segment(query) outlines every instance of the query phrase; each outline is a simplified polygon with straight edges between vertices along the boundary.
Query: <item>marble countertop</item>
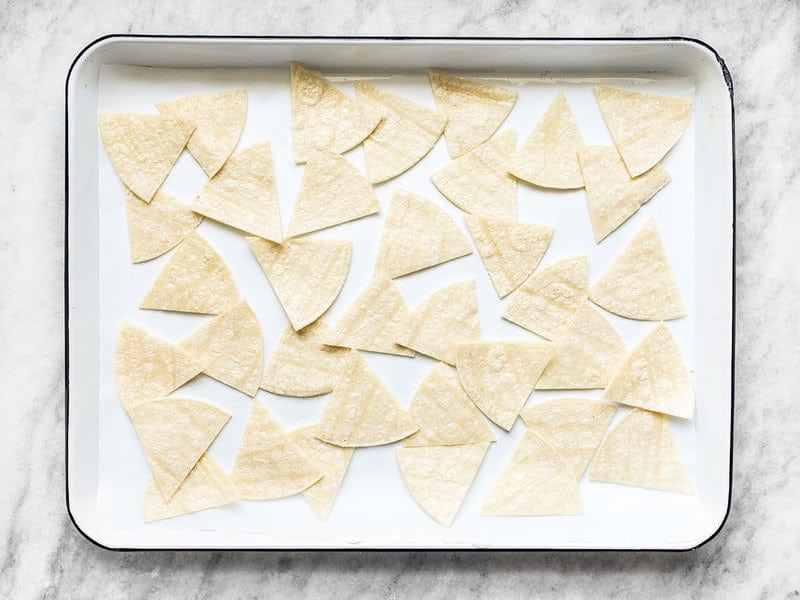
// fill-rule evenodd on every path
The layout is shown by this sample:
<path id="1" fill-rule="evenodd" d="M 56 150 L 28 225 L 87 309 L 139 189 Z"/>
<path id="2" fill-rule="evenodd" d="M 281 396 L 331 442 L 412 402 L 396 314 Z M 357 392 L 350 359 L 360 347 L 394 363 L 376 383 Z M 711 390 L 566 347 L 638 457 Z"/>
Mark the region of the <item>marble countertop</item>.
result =
<path id="1" fill-rule="evenodd" d="M 797 302 L 800 278 L 788 268 L 800 253 L 800 236 L 793 232 L 800 217 L 798 98 L 800 94 L 800 7 L 796 2 L 740 1 L 705 4 L 667 0 L 635 8 L 613 0 L 589 4 L 573 0 L 547 0 L 530 5 L 512 0 L 457 2 L 354 0 L 326 3 L 297 0 L 289 9 L 281 2 L 231 2 L 228 10 L 211 0 L 159 3 L 143 0 L 108 9 L 101 0 L 25 2 L 10 0 L 0 8 L 0 274 L 0 379 L 3 383 L 0 426 L 3 484 L 0 496 L 0 598 L 233 598 L 266 596 L 276 592 L 315 597 L 559 597 L 726 597 L 800 598 L 800 404 L 794 396 L 798 383 Z M 736 408 L 733 507 L 725 529 L 708 544 L 690 553 L 112 553 L 89 544 L 70 523 L 64 506 L 63 196 L 63 83 L 72 58 L 91 40 L 111 32 L 152 33 L 499 36 L 624 36 L 679 35 L 704 39 L 725 58 L 735 85 L 737 176 Z"/>

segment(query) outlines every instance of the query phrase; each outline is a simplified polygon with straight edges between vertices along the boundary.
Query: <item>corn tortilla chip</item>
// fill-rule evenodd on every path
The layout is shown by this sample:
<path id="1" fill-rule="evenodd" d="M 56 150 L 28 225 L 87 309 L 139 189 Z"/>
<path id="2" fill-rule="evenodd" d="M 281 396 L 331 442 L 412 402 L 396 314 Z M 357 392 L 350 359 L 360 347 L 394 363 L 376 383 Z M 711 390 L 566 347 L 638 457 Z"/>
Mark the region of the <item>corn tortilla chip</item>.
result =
<path id="1" fill-rule="evenodd" d="M 604 392 L 604 398 L 624 404 L 688 419 L 693 417 L 695 400 L 690 375 L 676 341 L 664 323 L 658 323 L 630 353 L 613 376 Z"/>
<path id="2" fill-rule="evenodd" d="M 351 240 L 303 239 L 288 240 L 280 244 L 248 236 L 247 241 L 295 330 L 299 330 L 312 323 L 328 310 L 338 296 L 349 272 L 352 253 L 352 244 Z"/>
<path id="3" fill-rule="evenodd" d="M 364 141 L 364 148 L 367 176 L 371 183 L 383 182 L 404 172 L 421 160 L 434 146 L 443 132 L 447 119 L 446 115 L 440 111 L 428 108 L 407 99 L 388 93 L 363 82 L 356 82 L 356 95 L 358 100 L 372 107 L 374 111 L 383 113 L 384 118 Z"/>
<path id="4" fill-rule="evenodd" d="M 514 131 L 506 130 L 468 153 L 454 160 L 430 176 L 431 181 L 442 194 L 456 206 L 467 213 L 489 217 L 514 219 L 517 214 L 517 190 L 516 179 L 508 173 L 516 147 L 516 137 Z"/>
<path id="5" fill-rule="evenodd" d="M 500 127 L 516 103 L 517 92 L 503 87 L 491 85 L 429 69 L 428 74 L 437 108 L 446 114 L 448 118 L 444 134 L 450 156 L 456 158 L 465 154 L 490 138 Z"/>
<path id="6" fill-rule="evenodd" d="M 397 339 L 398 344 L 455 366 L 456 354 L 456 346 L 463 343 L 479 340 L 481 336 L 475 280 L 468 280 L 449 285 L 436 291 L 410 313 Z"/>
<path id="7" fill-rule="evenodd" d="M 429 200 L 397 188 L 393 194 L 378 252 L 376 267 L 391 279 L 470 254 L 472 250 L 462 231 L 448 214 Z"/>
<path id="8" fill-rule="evenodd" d="M 588 297 L 598 305 L 611 312 L 627 318 L 652 321 L 669 320 L 684 317 L 686 313 L 676 281 L 671 269 L 654 219 L 650 218 L 634 237 L 625 246 L 600 277 L 589 289 Z"/>
<path id="9" fill-rule="evenodd" d="M 195 128 L 193 124 L 179 119 L 167 118 L 157 115 L 102 112 L 98 115 L 101 139 L 112 166 L 126 187 L 142 200 L 149 203 L 170 172 Z"/>
<path id="10" fill-rule="evenodd" d="M 407 437 L 419 429 L 418 425 L 410 419 L 406 412 L 367 364 L 356 350 L 351 350 L 341 371 L 342 375 L 335 384 L 331 398 L 324 411 L 314 436 L 325 442 L 344 447 L 360 447 L 381 445 L 391 443 Z"/>
<path id="11" fill-rule="evenodd" d="M 553 354 L 553 345 L 548 342 L 522 341 L 486 341 L 460 345 L 457 350 L 457 368 L 459 380 L 472 401 L 488 418 L 507 431 L 511 429 L 519 413 Z"/>
<path id="12" fill-rule="evenodd" d="M 270 147 L 268 143 L 261 143 L 247 148 L 232 156 L 218 172 L 202 188 L 192 204 L 192 210 L 214 220 L 244 232 L 275 242 L 281 242 L 281 223 Z"/>
<path id="13" fill-rule="evenodd" d="M 649 170 L 660 161 L 682 136 L 691 116 L 692 102 L 685 99 L 632 92 L 620 89 L 597 86 L 595 92 L 602 114 L 619 152 L 632 178 L 636 177 Z"/>
<path id="14" fill-rule="evenodd" d="M 693 490 L 669 425 L 669 418 L 665 415 L 634 408 L 630 413 L 620 420 L 608 434 L 600 446 L 590 469 L 590 479 L 597 481 L 603 481 L 681 493 L 692 494 Z"/>
<path id="15" fill-rule="evenodd" d="M 139 305 L 143 309 L 161 310 L 207 314 L 219 314 L 234 306 L 239 301 L 239 293 L 231 272 L 221 257 L 211 245 L 198 233 L 192 231 L 179 245 Z"/>
<path id="16" fill-rule="evenodd" d="M 397 449 L 396 453 L 402 476 L 413 498 L 430 517 L 447 527 L 452 523 L 468 492 L 489 447 L 489 442 L 450 446 L 402 447 Z"/>

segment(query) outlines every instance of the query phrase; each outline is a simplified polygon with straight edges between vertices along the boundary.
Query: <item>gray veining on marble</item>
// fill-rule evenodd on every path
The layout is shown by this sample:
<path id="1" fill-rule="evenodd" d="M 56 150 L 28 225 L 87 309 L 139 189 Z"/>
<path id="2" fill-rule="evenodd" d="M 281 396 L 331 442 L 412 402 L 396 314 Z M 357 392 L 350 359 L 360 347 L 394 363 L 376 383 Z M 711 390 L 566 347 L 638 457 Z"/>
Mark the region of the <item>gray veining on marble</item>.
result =
<path id="1" fill-rule="evenodd" d="M 800 204 L 800 108 L 800 3 L 762 0 L 710 3 L 547 0 L 533 4 L 515 1 L 458 2 L 349 0 L 326 3 L 298 0 L 288 7 L 281 2 L 134 1 L 110 8 L 102 1 L 0 0 L 0 337 L 2 341 L 0 446 L 3 474 L 0 496 L 0 598 L 256 598 L 282 592 L 313 597 L 559 597 L 685 597 L 800 598 L 800 401 L 798 275 Z M 737 238 L 736 431 L 733 509 L 724 531 L 696 552 L 676 554 L 380 553 L 110 553 L 88 543 L 70 524 L 64 507 L 62 274 L 63 270 L 63 82 L 72 57 L 92 39 L 109 32 L 155 33 L 548 36 L 682 35 L 707 40 L 726 60 L 735 83 L 738 216 Z"/>

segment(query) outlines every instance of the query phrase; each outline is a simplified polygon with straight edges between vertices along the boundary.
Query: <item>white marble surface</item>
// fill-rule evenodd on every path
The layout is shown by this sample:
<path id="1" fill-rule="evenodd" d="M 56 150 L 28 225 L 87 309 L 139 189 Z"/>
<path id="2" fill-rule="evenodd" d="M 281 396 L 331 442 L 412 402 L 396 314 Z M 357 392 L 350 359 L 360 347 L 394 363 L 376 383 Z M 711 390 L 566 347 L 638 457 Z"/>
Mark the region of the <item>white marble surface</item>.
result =
<path id="1" fill-rule="evenodd" d="M 798 387 L 797 300 L 800 280 L 792 266 L 800 251 L 800 237 L 794 232 L 800 216 L 798 97 L 800 90 L 800 8 L 796 2 L 741 1 L 721 3 L 643 2 L 545 0 L 534 5 L 513 1 L 454 2 L 351 0 L 327 3 L 298 0 L 289 8 L 281 2 L 130 1 L 112 9 L 99 0 L 77 2 L 5 0 L 0 6 L 0 318 L 2 396 L 0 437 L 3 477 L 0 498 L 0 598 L 232 598 L 269 596 L 277 592 L 314 597 L 588 597 L 685 597 L 800 598 L 800 407 L 795 394 Z M 64 506 L 64 372 L 62 290 L 63 256 L 63 81 L 72 58 L 88 41 L 109 32 L 147 33 L 476 35 L 549 36 L 683 35 L 707 40 L 726 59 L 736 90 L 737 199 L 737 317 L 735 458 L 733 508 L 726 527 L 714 540 L 695 552 L 675 554 L 381 553 L 111 553 L 92 546 L 70 524 Z"/>

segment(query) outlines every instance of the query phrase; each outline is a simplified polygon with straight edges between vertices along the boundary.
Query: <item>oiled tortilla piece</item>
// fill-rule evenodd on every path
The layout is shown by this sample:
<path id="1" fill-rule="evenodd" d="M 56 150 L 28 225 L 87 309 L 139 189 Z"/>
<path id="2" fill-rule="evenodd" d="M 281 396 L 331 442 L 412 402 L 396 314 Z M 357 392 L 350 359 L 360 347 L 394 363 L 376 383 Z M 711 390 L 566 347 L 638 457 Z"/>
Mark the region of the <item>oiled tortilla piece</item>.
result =
<path id="1" fill-rule="evenodd" d="M 670 428 L 668 416 L 640 409 L 634 409 L 611 429 L 599 448 L 589 472 L 591 480 L 609 482 L 688 494 L 694 493 Z"/>
<path id="2" fill-rule="evenodd" d="M 659 321 L 680 318 L 687 314 L 654 219 L 650 218 L 622 250 L 593 285 L 589 288 L 588 297 L 596 304 L 611 312 L 630 319 Z"/>
<path id="3" fill-rule="evenodd" d="M 655 325 L 626 358 L 612 378 L 604 392 L 604 398 L 624 404 L 688 419 L 693 418 L 695 401 L 691 378 L 676 341 L 663 322 Z"/>
<path id="4" fill-rule="evenodd" d="M 319 73 L 306 69 L 296 63 L 291 63 L 292 124 L 294 159 L 296 163 L 305 163 L 314 150 L 326 150 L 339 154 L 343 153 L 362 142 L 375 128 L 383 117 L 382 111 L 355 100 L 333 86 Z"/>
<path id="5" fill-rule="evenodd" d="M 488 84 L 430 69 L 428 74 L 437 108 L 446 114 L 448 118 L 444 134 L 450 156 L 456 158 L 465 154 L 490 138 L 500 127 L 516 103 L 518 92 L 502 87 Z"/>
<path id="6" fill-rule="evenodd" d="M 524 433 L 513 455 L 491 492 L 481 512 L 482 516 L 521 516 L 576 515 L 582 513 L 582 503 L 577 482 L 571 473 L 568 464 L 555 449 L 535 433 L 529 430 Z"/>
<path id="7" fill-rule="evenodd" d="M 342 375 L 336 382 L 333 392 L 315 432 L 315 437 L 325 442 L 344 447 L 361 447 L 381 445 L 391 443 L 407 437 L 419 429 L 418 425 L 410 419 L 406 412 L 356 350 L 351 350 L 342 369 Z"/>
<path id="8" fill-rule="evenodd" d="M 194 125 L 184 120 L 148 114 L 102 112 L 98 115 L 101 139 L 112 166 L 126 187 L 142 200 L 149 203 L 166 178 L 185 147 L 187 141 L 195 129 Z"/>
<path id="9" fill-rule="evenodd" d="M 402 475 L 408 489 L 414 499 L 429 516 L 447 527 L 452 523 L 468 492 L 489 447 L 489 441 L 473 444 L 450 446 L 402 447 L 395 450 Z"/>
<path id="10" fill-rule="evenodd" d="M 600 86 L 593 88 L 603 116 L 620 154 L 631 176 L 636 177 L 649 170 L 660 161 L 681 137 L 691 117 L 692 101 L 680 98 L 653 95 L 640 93 L 614 88 Z"/>
<path id="11" fill-rule="evenodd" d="M 202 215 L 193 212 L 189 205 L 162 191 L 158 191 L 149 204 L 143 202 L 127 188 L 125 194 L 130 254 L 132 263 L 141 263 L 157 257 L 172 249 L 191 233 L 203 219 Z"/>

